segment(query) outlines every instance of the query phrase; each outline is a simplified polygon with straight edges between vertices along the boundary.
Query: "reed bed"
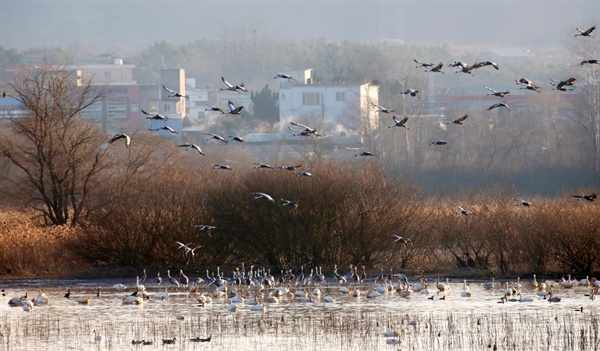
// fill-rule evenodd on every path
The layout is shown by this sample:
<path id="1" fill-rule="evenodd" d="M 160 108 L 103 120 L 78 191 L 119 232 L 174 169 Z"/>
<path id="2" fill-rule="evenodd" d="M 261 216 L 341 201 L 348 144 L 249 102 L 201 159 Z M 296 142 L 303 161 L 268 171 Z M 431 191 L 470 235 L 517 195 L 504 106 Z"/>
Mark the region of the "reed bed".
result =
<path id="1" fill-rule="evenodd" d="M 433 311 L 417 313 L 410 306 L 387 308 L 385 304 L 357 306 L 350 303 L 338 305 L 318 304 L 288 304 L 269 307 L 266 313 L 256 313 L 244 309 L 237 313 L 228 313 L 223 304 L 217 303 L 210 307 L 198 307 L 186 312 L 185 320 L 176 320 L 171 311 L 146 311 L 142 308 L 128 307 L 108 315 L 83 307 L 79 313 L 47 314 L 40 308 L 31 313 L 4 313 L 0 320 L 0 349 L 9 351 L 24 350 L 47 350 L 51 344 L 53 350 L 133 350 L 142 346 L 132 346 L 131 340 L 151 340 L 154 345 L 144 346 L 142 350 L 168 349 L 173 350 L 209 349 L 268 350 L 276 347 L 291 350 L 480 350 L 484 349 L 503 350 L 598 350 L 600 343 L 599 329 L 600 316 L 595 306 L 582 313 L 567 309 L 536 308 L 496 310 L 490 309 L 462 311 L 459 304 Z M 212 336 L 211 343 L 194 343 L 188 340 L 196 336 L 205 337 Z M 385 331 L 395 331 L 400 335 L 394 339 L 382 336 Z M 162 339 L 177 338 L 175 345 L 162 345 Z M 100 342 L 95 342 L 93 330 L 103 337 Z"/>

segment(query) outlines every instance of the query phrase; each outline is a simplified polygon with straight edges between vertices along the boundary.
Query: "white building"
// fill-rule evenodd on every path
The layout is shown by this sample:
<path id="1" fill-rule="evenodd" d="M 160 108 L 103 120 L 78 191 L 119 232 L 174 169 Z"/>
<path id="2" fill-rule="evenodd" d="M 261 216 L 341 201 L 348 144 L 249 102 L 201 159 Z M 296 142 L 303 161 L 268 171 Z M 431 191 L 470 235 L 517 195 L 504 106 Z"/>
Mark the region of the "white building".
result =
<path id="1" fill-rule="evenodd" d="M 287 129 L 290 121 L 308 125 L 318 130 L 320 134 L 330 136 L 335 144 L 355 144 L 359 143 L 366 147 L 379 125 L 379 118 L 378 113 L 371 104 L 378 104 L 378 86 L 370 84 L 309 84 L 313 81 L 309 79 L 294 81 L 281 80 L 279 96 L 280 119 L 282 123 L 282 129 Z"/>

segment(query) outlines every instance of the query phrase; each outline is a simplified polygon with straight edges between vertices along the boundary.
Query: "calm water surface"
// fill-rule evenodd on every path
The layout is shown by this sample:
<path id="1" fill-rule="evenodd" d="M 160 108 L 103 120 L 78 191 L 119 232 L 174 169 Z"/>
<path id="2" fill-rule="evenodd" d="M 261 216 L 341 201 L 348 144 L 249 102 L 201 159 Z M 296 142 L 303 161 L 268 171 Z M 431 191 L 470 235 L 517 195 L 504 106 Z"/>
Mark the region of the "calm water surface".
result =
<path id="1" fill-rule="evenodd" d="M 161 301 L 155 294 L 166 289 L 150 282 L 144 285 L 151 298 L 139 306 L 122 304 L 123 298 L 135 291 L 133 282 L 104 280 L 0 280 L 0 287 L 6 290 L 7 296 L 0 297 L 0 350 L 149 350 L 348 350 L 480 350 L 484 349 L 511 350 L 573 350 L 598 350 L 600 341 L 598 301 L 591 301 L 587 287 L 562 288 L 555 283 L 555 295 L 562 298 L 561 303 L 550 303 L 524 284 L 521 296 L 533 298 L 533 302 L 498 302 L 503 293 L 498 282 L 494 291 L 483 290 L 481 282 L 469 282 L 471 297 L 461 297 L 463 282 L 453 282 L 443 301 L 432 283 L 429 295 L 414 293 L 408 298 L 400 297 L 394 290 L 374 299 L 365 297 L 374 285 L 360 285 L 361 297 L 354 297 L 340 291 L 337 285 L 321 286 L 322 297 L 311 297 L 315 302 L 297 302 L 292 294 L 283 296 L 280 303 L 265 303 L 266 312 L 252 311 L 247 303 L 239 304 L 237 312 L 229 312 L 227 298 L 213 298 L 212 304 L 200 305 L 196 295 L 168 288 L 169 297 Z M 26 312 L 20 307 L 9 307 L 8 302 L 12 296 L 23 296 L 27 290 L 29 299 L 36 297 L 43 286 L 50 303 Z M 89 297 L 89 305 L 80 305 L 74 298 Z M 152 345 L 132 345 L 132 340 L 152 341 Z M 336 297 L 336 303 L 323 302 L 325 294 Z M 200 292 L 214 293 L 214 287 L 200 286 Z M 400 337 L 383 337 L 386 331 L 397 331 Z M 192 337 L 209 338 L 211 342 L 191 342 Z M 163 339 L 177 338 L 174 344 L 163 344 Z M 71 299 L 63 298 L 67 288 L 71 288 Z M 127 289 L 113 288 L 116 283 L 126 284 Z M 100 297 L 96 297 L 97 287 L 101 288 Z M 310 293 L 314 290 L 312 286 L 304 289 Z M 95 335 L 100 335 L 101 341 L 95 341 Z M 291 292 L 305 288 L 293 287 Z M 583 306 L 583 312 L 575 311 Z"/>

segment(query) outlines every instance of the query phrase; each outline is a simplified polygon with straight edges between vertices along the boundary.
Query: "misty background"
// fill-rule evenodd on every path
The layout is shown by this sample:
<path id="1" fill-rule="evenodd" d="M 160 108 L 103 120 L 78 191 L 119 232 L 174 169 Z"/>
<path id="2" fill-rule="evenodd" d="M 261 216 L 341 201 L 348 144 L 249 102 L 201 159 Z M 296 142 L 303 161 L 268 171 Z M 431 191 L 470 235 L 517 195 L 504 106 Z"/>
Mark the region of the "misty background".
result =
<path id="1" fill-rule="evenodd" d="M 444 118 L 451 120 L 469 112 L 468 129 L 445 129 L 446 120 L 411 119 L 409 136 L 388 128 L 390 117 L 380 115 L 382 133 L 379 148 L 387 153 L 384 162 L 390 174 L 400 174 L 436 191 L 442 188 L 453 191 L 499 184 L 538 194 L 553 195 L 567 189 L 597 186 L 599 139 L 597 105 L 591 97 L 598 97 L 596 68 L 578 65 L 581 59 L 598 58 L 598 38 L 575 38 L 576 28 L 585 29 L 600 23 L 600 0 L 568 1 L 262 1 L 0 1 L 0 47 L 5 53 L 1 63 L 15 63 L 22 52 L 45 52 L 44 48 L 59 48 L 69 53 L 69 58 L 89 56 L 111 56 L 136 65 L 135 80 L 141 84 L 158 84 L 160 69 L 180 67 L 200 84 L 219 85 L 221 76 L 234 77 L 256 92 L 263 89 L 274 97 L 277 90 L 273 75 L 284 70 L 314 69 L 316 83 L 375 83 L 380 87 L 379 102 L 411 116 L 423 114 L 425 97 L 448 95 L 485 96 L 484 84 L 499 90 L 510 89 L 513 97 L 523 93 L 514 84 L 515 79 L 525 77 L 545 86 L 539 96 L 525 92 L 527 110 L 515 110 L 498 120 L 487 119 L 492 115 L 466 99 L 447 104 Z M 448 64 L 453 61 L 489 60 L 489 48 L 517 48 L 528 55 L 521 63 L 499 57 L 500 71 L 482 69 L 474 77 L 454 74 Z M 577 76 L 577 87 L 587 84 L 586 94 L 575 97 L 553 91 L 548 79 L 567 79 L 567 75 Z M 435 82 L 413 64 L 413 59 L 428 62 L 444 62 L 447 75 L 435 75 Z M 434 137 L 461 140 L 451 153 L 438 153 L 427 145 Z M 420 90 L 423 98 L 403 100 L 401 92 L 409 86 Z M 238 125 L 223 122 L 215 132 L 232 133 Z M 595 45 L 589 48 L 575 47 L 581 43 Z"/>
<path id="2" fill-rule="evenodd" d="M 401 40 L 407 43 L 428 43 L 432 44 L 517 46 L 525 49 L 529 46 L 561 46 L 567 38 L 564 27 L 577 22 L 582 27 L 596 23 L 600 17 L 600 0 L 571 1 L 352 1 L 94 1 L 90 0 L 68 1 L 21 1 L 1 0 L 0 5 L 0 43 L 5 49 L 55 46 L 68 48 L 82 54 L 99 51 L 122 51 L 139 50 L 154 42 L 163 40 L 177 44 L 200 39 L 215 39 L 233 32 L 257 31 L 259 35 L 276 40 L 283 39 L 303 40 L 309 38 L 323 38 L 330 40 L 376 41 L 383 40 Z"/>

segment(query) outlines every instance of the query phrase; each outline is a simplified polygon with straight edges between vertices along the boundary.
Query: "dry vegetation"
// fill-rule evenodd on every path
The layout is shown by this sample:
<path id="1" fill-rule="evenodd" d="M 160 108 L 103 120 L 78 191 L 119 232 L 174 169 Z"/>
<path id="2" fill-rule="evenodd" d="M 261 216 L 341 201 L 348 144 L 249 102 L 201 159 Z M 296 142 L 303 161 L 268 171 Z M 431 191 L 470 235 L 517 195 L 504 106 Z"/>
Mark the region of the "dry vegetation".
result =
<path id="1" fill-rule="evenodd" d="M 462 275 L 503 275 L 530 273 L 548 274 L 570 272 L 590 274 L 600 269 L 600 208 L 595 203 L 568 197 L 551 199 L 537 198 L 532 207 L 517 206 L 512 198 L 495 189 L 457 199 L 424 196 L 418 188 L 401 179 L 391 180 L 378 171 L 377 159 L 358 165 L 336 162 L 326 162 L 312 168 L 313 178 L 297 177 L 292 172 L 280 170 L 256 170 L 240 161 L 239 168 L 231 172 L 211 169 L 212 163 L 207 159 L 178 158 L 163 144 L 164 149 L 154 161 L 165 165 L 150 173 L 112 172 L 101 187 L 112 199 L 90 213 L 78 227 L 44 226 L 30 212 L 4 211 L 0 239 L 0 266 L 21 273 L 42 274 L 73 269 L 73 256 L 83 265 L 118 267 L 151 267 L 157 269 L 185 266 L 200 270 L 208 266 L 249 264 L 270 267 L 275 270 L 323 265 L 327 274 L 334 264 L 344 268 L 349 263 L 364 265 L 373 270 L 394 268 L 412 272 L 453 271 L 460 269 Z M 175 240 L 201 246 L 193 258 L 176 248 Z M 267 192 L 277 200 L 275 204 L 253 197 L 252 192 Z M 393 243 L 392 233 L 411 238 L 411 245 Z M 466 216 L 456 213 L 455 202 L 472 210 L 476 214 Z M 302 201 L 297 208 L 281 206 L 280 198 Z M 216 229 L 201 232 L 193 226 L 200 224 L 215 225 Z"/>

